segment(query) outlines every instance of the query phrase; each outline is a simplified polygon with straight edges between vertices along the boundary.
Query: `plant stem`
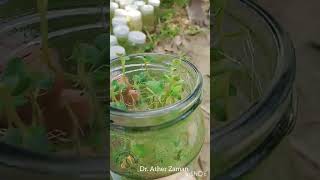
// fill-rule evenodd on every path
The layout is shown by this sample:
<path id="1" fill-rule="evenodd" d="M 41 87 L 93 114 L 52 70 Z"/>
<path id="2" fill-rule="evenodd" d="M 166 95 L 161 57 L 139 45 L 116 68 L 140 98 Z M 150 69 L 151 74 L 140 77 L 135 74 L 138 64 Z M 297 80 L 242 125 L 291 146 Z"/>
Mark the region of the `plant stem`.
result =
<path id="1" fill-rule="evenodd" d="M 49 55 L 48 38 L 48 23 L 47 14 L 48 4 L 48 0 L 37 0 L 38 10 L 40 17 L 40 23 L 41 41 L 42 55 L 41 60 L 54 72 L 56 72 L 56 70 L 54 66 L 53 66 Z"/>
<path id="2" fill-rule="evenodd" d="M 120 57 L 121 64 L 122 68 L 122 73 L 124 77 L 125 73 L 126 69 L 125 71 L 125 66 L 126 62 L 124 61 L 126 61 L 125 57 Z"/>
<path id="3" fill-rule="evenodd" d="M 39 89 L 35 89 L 37 90 L 33 90 L 35 91 L 31 93 L 31 97 L 30 99 L 32 106 L 32 125 L 34 126 L 38 124 L 36 123 L 43 125 L 44 123 L 44 118 L 42 112 L 42 111 L 38 102 L 37 103 L 37 98 L 39 93 Z"/>
<path id="4" fill-rule="evenodd" d="M 79 132 L 78 133 L 79 129 L 82 134 L 84 132 L 82 131 L 80 126 L 78 117 L 75 114 L 69 104 L 66 104 L 65 107 L 68 112 L 69 115 L 72 120 L 73 124 L 73 129 L 72 133 L 73 141 L 74 141 L 76 150 L 79 155 L 80 153 L 80 145 L 81 147 L 80 143 Z"/>
<path id="5" fill-rule="evenodd" d="M 8 120 L 8 125 L 9 127 L 13 125 L 11 124 L 15 124 L 18 128 L 22 130 L 25 135 L 27 131 L 27 129 L 25 125 L 20 118 L 17 112 L 16 111 L 15 105 L 13 104 L 14 100 L 12 96 L 10 94 L 8 89 L 4 86 L 0 84 L 0 99 L 2 99 L 5 103 L 6 101 L 6 106 L 4 106 L 4 111 Z"/>

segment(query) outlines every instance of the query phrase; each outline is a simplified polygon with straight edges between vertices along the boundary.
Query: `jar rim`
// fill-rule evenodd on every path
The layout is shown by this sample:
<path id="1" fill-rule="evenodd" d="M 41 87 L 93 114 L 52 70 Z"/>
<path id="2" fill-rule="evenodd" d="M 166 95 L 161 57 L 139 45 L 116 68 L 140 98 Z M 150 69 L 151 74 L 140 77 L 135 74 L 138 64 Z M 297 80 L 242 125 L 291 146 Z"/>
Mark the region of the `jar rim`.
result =
<path id="1" fill-rule="evenodd" d="M 131 128 L 125 124 L 118 125 L 112 122 L 113 117 L 120 117 L 133 118 L 137 121 L 147 119 L 151 117 L 157 117 L 167 113 L 171 110 L 175 109 L 182 109 L 186 107 L 191 108 L 192 104 L 197 106 L 201 98 L 203 81 L 201 73 L 195 65 L 189 61 L 185 59 L 181 59 L 184 64 L 190 68 L 194 72 L 196 77 L 195 81 L 195 85 L 188 95 L 181 100 L 173 104 L 160 108 L 150 110 L 146 111 L 127 111 L 118 109 L 111 106 L 110 107 L 111 125 L 115 125 L 118 128 Z M 179 56 L 171 54 L 161 53 L 141 53 L 137 54 L 133 54 L 126 57 L 152 56 L 167 56 L 173 59 L 175 58 L 179 58 Z M 146 128 L 150 129 L 152 125 L 152 127 L 157 127 L 163 125 L 168 122 L 176 120 L 174 119 L 169 119 L 164 122 L 160 122 L 155 124 L 150 125 L 149 123 L 145 124 L 141 122 L 141 128 Z M 111 63 L 120 59 L 118 58 L 111 59 Z M 140 128 L 137 126 L 130 126 L 134 128 Z"/>

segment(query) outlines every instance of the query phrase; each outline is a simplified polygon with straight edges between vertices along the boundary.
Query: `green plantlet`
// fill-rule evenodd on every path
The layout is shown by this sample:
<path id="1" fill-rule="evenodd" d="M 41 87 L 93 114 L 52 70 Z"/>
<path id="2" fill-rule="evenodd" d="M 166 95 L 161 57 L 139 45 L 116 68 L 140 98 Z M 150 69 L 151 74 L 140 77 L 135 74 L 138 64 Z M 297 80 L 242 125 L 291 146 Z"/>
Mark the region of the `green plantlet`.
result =
<path id="1" fill-rule="evenodd" d="M 184 76 L 184 72 L 177 70 L 182 68 L 181 63 L 182 59 L 178 58 L 173 60 L 168 68 L 168 72 L 164 74 L 157 74 L 153 72 L 149 71 L 149 65 L 153 61 L 153 57 L 147 55 L 140 59 L 144 65 L 144 69 L 143 71 L 133 75 L 132 77 L 127 77 L 125 69 L 125 63 L 128 57 L 121 56 L 120 59 L 122 66 L 122 76 L 117 79 L 113 79 L 111 82 L 111 90 L 110 90 L 112 102 L 111 101 L 111 106 L 122 110 L 135 111 L 142 111 L 155 109 L 164 107 L 175 103 L 183 98 L 183 91 L 185 87 L 185 84 L 182 78 Z"/>

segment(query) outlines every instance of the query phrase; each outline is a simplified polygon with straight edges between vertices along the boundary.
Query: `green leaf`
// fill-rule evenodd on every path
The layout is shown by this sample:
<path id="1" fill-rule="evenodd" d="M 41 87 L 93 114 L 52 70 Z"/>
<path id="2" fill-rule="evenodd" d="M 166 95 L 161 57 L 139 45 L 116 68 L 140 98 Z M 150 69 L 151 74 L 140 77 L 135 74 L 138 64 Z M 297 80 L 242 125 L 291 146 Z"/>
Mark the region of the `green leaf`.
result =
<path id="1" fill-rule="evenodd" d="M 152 52 L 154 50 L 154 46 L 153 43 L 150 42 L 148 43 L 144 46 L 144 52 Z"/>
<path id="2" fill-rule="evenodd" d="M 132 146 L 132 153 L 136 155 L 136 156 L 143 157 L 147 154 L 147 149 L 144 144 L 135 144 L 133 145 Z"/>
<path id="3" fill-rule="evenodd" d="M 19 82 L 15 88 L 12 92 L 12 95 L 15 96 L 20 94 L 24 92 L 31 86 L 31 82 L 32 82 L 31 78 L 27 76 L 22 76 L 24 77 L 21 77 Z"/>
<path id="4" fill-rule="evenodd" d="M 125 83 L 119 83 L 119 91 L 123 91 L 122 92 L 126 90 L 127 86 Z"/>
<path id="5" fill-rule="evenodd" d="M 103 34 L 98 35 L 95 40 L 94 42 L 96 47 L 100 50 L 102 50 L 109 46 L 109 35 L 107 33 L 103 33 Z"/>
<path id="6" fill-rule="evenodd" d="M 180 7 L 184 7 L 188 5 L 189 0 L 175 0 L 175 3 Z"/>
<path id="7" fill-rule="evenodd" d="M 100 51 L 95 47 L 91 45 L 87 44 L 81 44 L 80 46 L 80 50 L 81 49 L 83 54 L 82 55 L 84 58 L 85 62 L 86 62 L 93 63 L 91 62 L 96 63 L 99 59 L 99 55 Z"/>
<path id="8" fill-rule="evenodd" d="M 221 51 L 221 50 L 216 48 L 212 48 L 211 50 L 213 57 L 212 56 L 213 61 L 218 61 L 224 59 L 225 57 Z"/>
<path id="9" fill-rule="evenodd" d="M 10 59 L 5 67 L 3 74 L 3 77 L 6 77 L 15 75 L 24 71 L 25 65 L 24 67 L 23 59 L 15 57 L 15 58 Z"/>
<path id="10" fill-rule="evenodd" d="M 147 83 L 146 81 L 146 86 L 152 90 L 155 94 L 160 95 L 164 90 L 163 84 L 159 81 L 148 81 Z"/>
<path id="11" fill-rule="evenodd" d="M 89 134 L 89 135 L 86 142 L 89 146 L 90 148 L 94 148 L 96 150 L 103 150 L 105 146 L 106 141 L 105 140 L 105 136 L 104 132 L 97 130 L 93 131 Z"/>
<path id="12" fill-rule="evenodd" d="M 182 91 L 183 89 L 182 85 L 176 85 L 178 86 L 174 86 L 171 91 L 171 95 L 177 98 L 181 98 Z"/>
<path id="13" fill-rule="evenodd" d="M 127 107 L 124 102 L 112 102 L 111 105 L 112 107 L 122 110 L 127 110 Z"/>
<path id="14" fill-rule="evenodd" d="M 112 83 L 112 87 L 114 91 L 118 91 L 119 89 L 119 84 L 117 80 L 113 80 Z"/>
<path id="15" fill-rule="evenodd" d="M 46 73 L 36 72 L 32 72 L 32 82 L 33 86 L 34 86 L 40 89 L 45 90 L 49 89 L 53 86 L 54 82 L 54 78 L 53 75 Z"/>
<path id="16" fill-rule="evenodd" d="M 213 7 L 214 11 L 217 11 L 221 9 L 224 9 L 226 5 L 227 0 L 215 0 L 214 2 L 214 6 Z"/>
<path id="17" fill-rule="evenodd" d="M 6 132 L 5 136 L 3 138 L 3 142 L 4 142 L 11 145 L 18 146 L 22 144 L 22 134 L 20 130 L 21 129 L 15 128 L 9 128 Z"/>
<path id="18" fill-rule="evenodd" d="M 90 75 L 92 82 L 94 82 L 95 85 L 99 86 L 106 87 L 107 77 L 107 76 L 106 72 L 98 71 L 90 73 Z"/>
<path id="19" fill-rule="evenodd" d="M 147 79 L 147 77 L 145 73 L 143 72 L 142 72 L 138 74 L 133 76 L 133 81 L 138 84 L 144 83 Z"/>
<path id="20" fill-rule="evenodd" d="M 49 152 L 50 148 L 50 147 L 47 136 L 47 133 L 45 129 L 46 128 L 35 126 L 31 127 L 27 130 L 27 132 L 26 136 L 23 140 L 23 143 L 26 148 L 32 150 L 30 151 L 46 153 Z"/>
<path id="21" fill-rule="evenodd" d="M 73 59 L 77 61 L 78 62 L 83 62 L 88 64 L 95 65 L 99 63 L 100 59 L 100 51 L 94 46 L 89 44 L 83 43 L 81 43 L 75 48 L 72 54 L 71 59 Z"/>
<path id="22" fill-rule="evenodd" d="M 23 61 L 23 59 L 19 58 L 14 58 L 10 60 L 9 60 L 8 64 L 7 64 L 3 73 L 1 77 L 1 81 L 10 89 L 12 95 L 17 95 L 22 93 L 27 90 L 30 86 L 31 84 L 31 79 L 29 75 L 26 70 L 26 67 Z"/>
<path id="23" fill-rule="evenodd" d="M 154 61 L 154 58 L 150 56 L 144 56 L 144 57 L 143 61 L 144 59 L 144 63 L 150 63 L 150 62 Z"/>
<path id="24" fill-rule="evenodd" d="M 15 106 L 17 107 L 25 105 L 28 101 L 29 100 L 25 97 L 20 95 L 19 96 L 15 96 L 14 99 L 15 102 L 14 103 Z M 0 110 L 1 108 L 1 102 L 0 104 Z"/>

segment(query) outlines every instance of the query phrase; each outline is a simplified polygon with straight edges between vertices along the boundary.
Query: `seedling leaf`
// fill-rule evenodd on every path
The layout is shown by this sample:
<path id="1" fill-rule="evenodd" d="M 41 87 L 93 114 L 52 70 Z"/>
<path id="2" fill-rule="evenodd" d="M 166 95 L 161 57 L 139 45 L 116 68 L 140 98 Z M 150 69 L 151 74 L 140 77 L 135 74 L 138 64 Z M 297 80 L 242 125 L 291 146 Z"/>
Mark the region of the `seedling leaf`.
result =
<path id="1" fill-rule="evenodd" d="M 49 144 L 47 137 L 47 133 L 45 129 L 46 128 L 41 127 L 33 126 L 29 128 L 28 129 L 25 139 L 24 137 L 24 143 L 23 141 L 24 146 L 32 151 L 36 152 L 40 152 L 44 153 L 49 152 L 50 147 Z"/>
<path id="2" fill-rule="evenodd" d="M 22 134 L 20 129 L 16 128 L 9 128 L 6 132 L 5 136 L 3 138 L 3 142 L 4 142 L 11 145 L 18 146 L 22 144 Z"/>

